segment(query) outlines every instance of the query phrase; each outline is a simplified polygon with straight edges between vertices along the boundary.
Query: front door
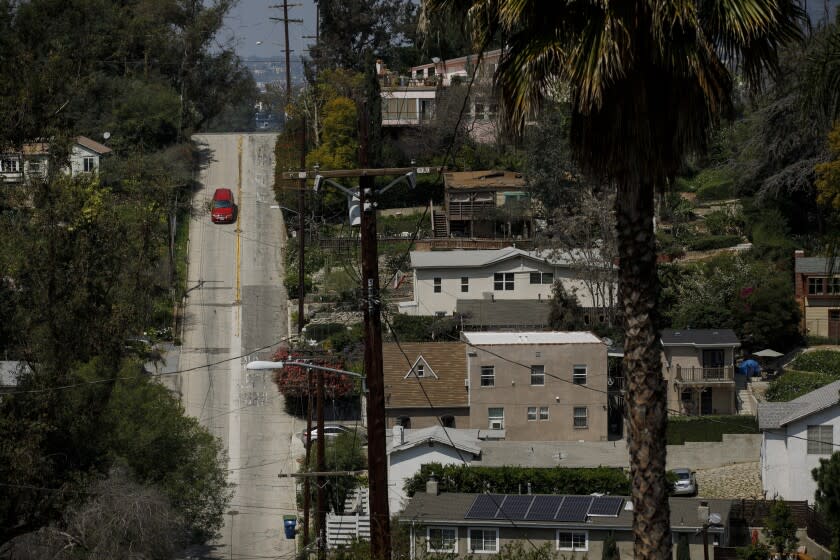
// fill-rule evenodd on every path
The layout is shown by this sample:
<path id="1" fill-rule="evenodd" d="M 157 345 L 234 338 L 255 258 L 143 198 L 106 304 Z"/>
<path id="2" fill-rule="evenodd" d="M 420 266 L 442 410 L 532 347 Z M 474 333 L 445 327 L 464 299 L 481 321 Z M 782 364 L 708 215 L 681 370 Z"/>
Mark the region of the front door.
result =
<path id="1" fill-rule="evenodd" d="M 828 336 L 831 340 L 836 342 L 840 337 L 840 309 L 832 309 L 828 311 Z"/>
<path id="2" fill-rule="evenodd" d="M 701 391 L 700 397 L 700 415 L 710 415 L 713 413 L 712 398 L 712 388 L 706 388 Z"/>

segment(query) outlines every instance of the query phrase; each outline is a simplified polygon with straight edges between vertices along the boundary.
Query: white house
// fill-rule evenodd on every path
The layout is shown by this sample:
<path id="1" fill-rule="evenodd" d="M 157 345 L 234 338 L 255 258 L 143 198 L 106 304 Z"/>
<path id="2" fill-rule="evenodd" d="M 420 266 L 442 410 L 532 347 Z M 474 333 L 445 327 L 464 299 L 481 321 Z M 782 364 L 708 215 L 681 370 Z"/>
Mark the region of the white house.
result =
<path id="1" fill-rule="evenodd" d="M 409 498 L 404 491 L 405 482 L 419 472 L 422 465 L 431 463 L 450 464 L 469 464 L 481 454 L 479 439 L 479 430 L 469 430 L 446 428 L 436 426 L 415 430 L 406 430 L 396 425 L 393 429 L 393 436 L 388 446 L 388 466 L 389 510 L 392 514 L 402 511 Z"/>
<path id="2" fill-rule="evenodd" d="M 574 255 L 522 250 L 514 247 L 495 250 L 414 251 L 410 253 L 414 289 L 413 300 L 399 303 L 400 312 L 411 315 L 452 315 L 456 310 L 458 300 L 549 300 L 552 296 L 552 288 L 555 281 L 561 281 L 567 292 L 575 294 L 583 308 L 604 307 L 604 302 L 588 288 Z"/>
<path id="3" fill-rule="evenodd" d="M 49 143 L 38 142 L 24 145 L 20 151 L 0 154 L 0 183 L 21 183 L 28 179 L 39 179 L 46 176 L 49 163 Z M 72 144 L 68 163 L 62 171 L 74 176 L 84 173 L 97 173 L 100 167 L 100 159 L 112 152 L 110 148 L 91 139 L 83 136 L 78 136 Z"/>
<path id="4" fill-rule="evenodd" d="M 769 403 L 759 403 L 758 410 L 759 427 L 763 434 L 761 453 L 761 468 L 763 488 L 769 497 L 777 495 L 787 500 L 801 500 L 814 501 L 816 486 L 810 471 L 818 466 L 820 458 L 827 458 L 840 449 L 840 381 L 836 381 L 789 402 Z"/>

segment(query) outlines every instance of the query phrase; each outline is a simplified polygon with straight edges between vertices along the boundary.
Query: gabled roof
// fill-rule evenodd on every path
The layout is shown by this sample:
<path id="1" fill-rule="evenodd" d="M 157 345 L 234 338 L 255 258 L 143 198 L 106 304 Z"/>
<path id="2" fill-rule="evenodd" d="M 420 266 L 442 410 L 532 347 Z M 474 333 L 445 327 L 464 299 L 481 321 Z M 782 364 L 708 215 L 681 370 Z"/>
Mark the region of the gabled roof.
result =
<path id="1" fill-rule="evenodd" d="M 462 332 L 460 337 L 471 345 L 481 346 L 492 345 L 522 345 L 545 344 L 605 344 L 602 340 L 591 332 L 579 331 L 535 331 L 531 332 Z"/>
<path id="2" fill-rule="evenodd" d="M 824 257 L 799 257 L 795 259 L 795 273 L 814 274 L 828 274 L 830 267 L 829 259 Z M 834 264 L 832 272 L 835 274 L 840 274 L 840 258 L 836 258 Z"/>
<path id="3" fill-rule="evenodd" d="M 467 392 L 464 381 L 467 377 L 466 348 L 462 342 L 430 342 L 418 343 L 404 342 L 399 345 L 392 343 L 383 343 L 383 366 L 387 409 L 404 408 L 430 408 L 429 400 L 435 408 L 468 407 Z M 408 370 L 421 356 L 437 375 L 420 378 L 405 375 Z"/>
<path id="4" fill-rule="evenodd" d="M 412 267 L 416 269 L 431 268 L 454 268 L 461 269 L 486 267 L 513 258 L 521 257 L 555 266 L 569 266 L 580 260 L 575 258 L 574 254 L 566 252 L 542 251 L 526 251 L 513 247 L 508 247 L 503 249 L 491 250 L 461 250 L 439 251 L 412 251 L 410 255 Z"/>
<path id="5" fill-rule="evenodd" d="M 725 346 L 737 347 L 740 346 L 740 341 L 732 329 L 663 329 L 661 333 L 661 344 L 664 346 L 689 346 L 702 347 Z"/>
<path id="6" fill-rule="evenodd" d="M 78 144 L 90 150 L 95 152 L 100 155 L 104 155 L 110 153 L 112 150 L 108 147 L 89 138 L 82 136 L 78 136 L 75 140 L 77 144 Z"/>
<path id="7" fill-rule="evenodd" d="M 840 379 L 788 402 L 759 403 L 757 412 L 759 425 L 759 429 L 777 429 L 793 422 L 834 406 L 840 405 Z M 837 414 L 840 415 L 840 407 Z"/>
<path id="8" fill-rule="evenodd" d="M 482 452 L 476 435 L 479 430 L 465 430 L 433 426 L 426 428 L 413 430 L 409 429 L 403 431 L 404 442 L 399 444 L 391 440 L 388 450 L 388 454 L 405 450 L 432 442 L 437 444 L 446 445 L 472 455 L 478 455 Z"/>

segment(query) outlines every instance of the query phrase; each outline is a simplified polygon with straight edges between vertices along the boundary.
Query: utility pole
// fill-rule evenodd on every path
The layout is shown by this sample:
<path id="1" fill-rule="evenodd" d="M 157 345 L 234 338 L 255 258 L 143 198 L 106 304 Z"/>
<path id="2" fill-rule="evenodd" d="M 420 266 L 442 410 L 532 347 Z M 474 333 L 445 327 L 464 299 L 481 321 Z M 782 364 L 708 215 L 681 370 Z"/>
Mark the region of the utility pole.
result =
<path id="1" fill-rule="evenodd" d="M 365 332 L 364 363 L 368 389 L 367 408 L 368 432 L 368 464 L 370 472 L 369 500 L 370 504 L 371 560 L 390 560 L 391 553 L 387 475 L 386 425 L 381 323 L 381 297 L 379 284 L 376 204 L 374 194 L 374 177 L 362 176 L 359 180 L 361 219 L 362 282 Z M 366 103 L 362 103 L 360 114 L 360 131 L 359 162 L 362 167 L 368 167 L 368 123 Z"/>
<path id="2" fill-rule="evenodd" d="M 324 408 L 324 371 L 319 369 L 317 373 L 317 470 L 320 474 L 326 471 L 325 460 Z M 316 480 L 317 488 L 317 540 L 318 560 L 326 560 L 326 482 L 324 476 L 318 476 Z"/>
<path id="3" fill-rule="evenodd" d="M 307 393 L 308 397 L 307 404 L 307 417 L 305 447 L 305 469 L 310 469 L 311 445 L 312 421 L 313 395 L 312 369 L 307 369 Z M 304 484 L 304 494 L 303 511 L 304 515 L 303 532 L 303 550 L 305 550 L 310 541 L 310 517 L 311 495 L 311 477 L 305 477 L 303 482 Z"/>
<path id="4" fill-rule="evenodd" d="M 289 19 L 288 14 L 288 8 L 293 7 L 300 6 L 300 4 L 288 4 L 288 0 L 283 0 L 283 5 L 271 5 L 270 8 L 283 8 L 283 18 L 269 17 L 270 20 L 283 22 L 284 26 L 285 60 L 286 88 L 286 105 L 290 104 L 291 94 L 290 52 L 291 53 L 289 42 L 289 34 L 288 23 L 303 23 L 303 19 Z"/>
<path id="5" fill-rule="evenodd" d="M 305 286 L 305 197 L 306 179 L 299 179 L 298 206 L 298 238 L 299 244 L 298 261 L 298 337 L 302 340 L 305 323 L 304 301 L 306 293 Z M 306 166 L 306 120 L 304 118 L 301 124 L 301 142 L 300 165 L 303 170 Z"/>

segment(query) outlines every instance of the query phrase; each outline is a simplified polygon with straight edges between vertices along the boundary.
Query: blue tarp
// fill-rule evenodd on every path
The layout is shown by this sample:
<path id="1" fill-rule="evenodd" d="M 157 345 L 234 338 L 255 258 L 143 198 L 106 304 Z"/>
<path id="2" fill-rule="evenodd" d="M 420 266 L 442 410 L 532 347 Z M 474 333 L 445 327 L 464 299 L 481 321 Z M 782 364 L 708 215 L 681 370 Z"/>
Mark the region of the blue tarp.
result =
<path id="1" fill-rule="evenodd" d="M 746 375 L 751 376 L 755 376 L 760 375 L 761 371 L 761 367 L 758 362 L 752 359 L 747 359 L 742 362 L 738 367 L 739 372 Z"/>

